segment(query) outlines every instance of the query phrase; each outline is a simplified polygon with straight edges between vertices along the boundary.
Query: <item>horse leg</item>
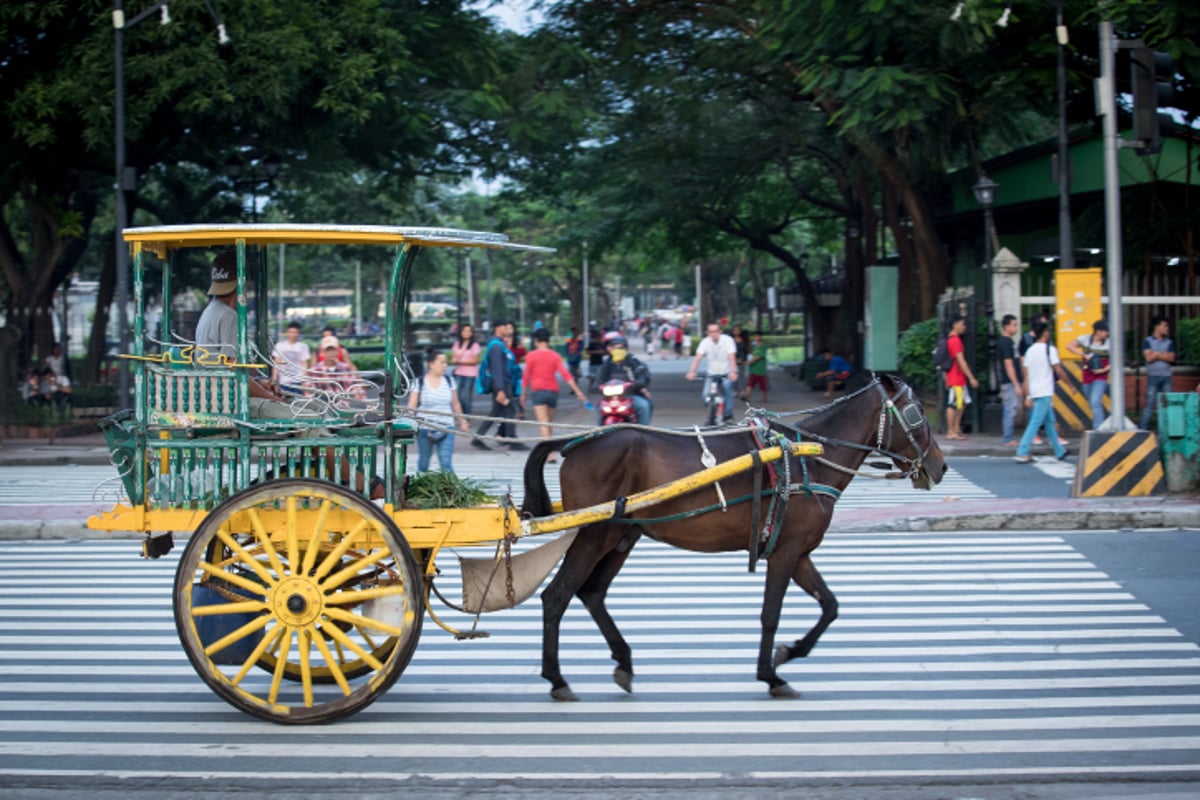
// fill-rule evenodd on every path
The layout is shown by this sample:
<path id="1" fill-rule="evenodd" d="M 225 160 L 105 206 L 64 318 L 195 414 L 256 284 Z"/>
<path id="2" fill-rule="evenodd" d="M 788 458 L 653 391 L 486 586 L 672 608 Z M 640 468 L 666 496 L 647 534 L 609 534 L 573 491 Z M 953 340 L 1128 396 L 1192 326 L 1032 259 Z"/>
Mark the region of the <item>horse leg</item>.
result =
<path id="1" fill-rule="evenodd" d="M 633 676 L 631 649 L 605 606 L 607 592 L 614 578 L 619 572 L 640 536 L 639 532 L 630 529 L 622 538 L 615 549 L 604 556 L 577 593 L 609 645 L 612 657 L 616 664 L 613 675 L 614 682 L 626 692 L 631 693 Z"/>
<path id="2" fill-rule="evenodd" d="M 606 533 L 604 524 L 582 528 L 565 556 L 555 576 L 541 595 L 543 610 L 543 646 L 541 676 L 552 684 L 551 695 L 554 700 L 573 701 L 578 699 L 561 674 L 559 655 L 559 644 L 561 621 L 571 600 L 595 571 L 597 564 L 612 550 L 615 543 Z"/>
<path id="3" fill-rule="evenodd" d="M 792 646 L 781 645 L 775 650 L 774 665 L 777 667 L 795 658 L 807 656 L 824 632 L 837 617 L 839 608 L 837 599 L 827 586 L 823 578 L 813 564 L 810 556 L 806 555 L 797 563 L 793 576 L 796 583 L 819 603 L 821 610 L 821 617 L 803 638 L 794 642 Z"/>
<path id="4" fill-rule="evenodd" d="M 792 577 L 786 566 L 777 560 L 768 559 L 768 565 L 764 585 L 764 599 L 760 618 L 761 622 L 761 635 L 757 666 L 757 679 L 766 682 L 772 697 L 793 697 L 798 695 L 789 684 L 778 676 L 772 656 L 775 635 L 779 624 L 783 602 L 789 582 Z"/>

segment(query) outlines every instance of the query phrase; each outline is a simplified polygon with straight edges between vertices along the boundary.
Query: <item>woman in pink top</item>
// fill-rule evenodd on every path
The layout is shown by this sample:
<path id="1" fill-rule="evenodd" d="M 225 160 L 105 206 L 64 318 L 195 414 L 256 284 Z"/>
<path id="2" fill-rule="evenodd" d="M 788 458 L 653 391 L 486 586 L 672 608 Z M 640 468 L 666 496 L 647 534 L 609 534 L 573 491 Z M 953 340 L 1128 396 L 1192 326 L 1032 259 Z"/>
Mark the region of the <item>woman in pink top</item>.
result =
<path id="1" fill-rule="evenodd" d="M 561 377 L 580 401 L 586 403 L 586 398 L 575 382 L 561 356 L 549 347 L 549 331 L 544 328 L 540 328 L 533 333 L 535 349 L 526 356 L 524 367 L 524 384 L 540 425 L 541 436 L 548 439 L 552 434 L 551 424 L 557 405 L 560 390 L 556 377 Z M 553 454 L 549 460 L 556 460 Z"/>
<path id="2" fill-rule="evenodd" d="M 451 359 L 454 370 L 457 394 L 464 414 L 471 415 L 473 407 L 473 398 L 475 394 L 475 384 L 478 373 L 482 347 L 474 340 L 473 326 L 464 323 L 459 332 L 459 340 L 452 345 Z"/>

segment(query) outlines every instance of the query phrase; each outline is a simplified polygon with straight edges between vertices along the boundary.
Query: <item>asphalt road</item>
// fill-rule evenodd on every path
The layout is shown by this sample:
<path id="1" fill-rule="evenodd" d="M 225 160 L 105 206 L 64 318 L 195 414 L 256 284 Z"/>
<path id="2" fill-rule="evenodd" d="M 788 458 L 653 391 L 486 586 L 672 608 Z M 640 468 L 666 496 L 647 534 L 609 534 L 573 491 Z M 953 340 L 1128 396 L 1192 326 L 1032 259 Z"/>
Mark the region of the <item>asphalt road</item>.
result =
<path id="1" fill-rule="evenodd" d="M 1200 636 L 1194 609 L 1200 604 L 1200 539 L 1195 532 L 964 532 L 949 533 L 851 533 L 830 537 L 816 559 L 841 602 L 841 616 L 811 657 L 782 668 L 803 697 L 793 701 L 770 700 L 752 673 L 762 575 L 747 575 L 742 557 L 685 553 L 641 542 L 611 592 L 611 608 L 634 648 L 637 677 L 632 696 L 612 686 L 608 653 L 587 614 L 575 607 L 564 625 L 563 666 L 582 702 L 555 705 L 538 673 L 541 610 L 536 601 L 484 619 L 490 639 L 460 643 L 428 624 L 416 655 L 398 684 L 363 713 L 328 727 L 277 727 L 244 715 L 210 693 L 187 663 L 170 621 L 171 558 L 144 563 L 129 542 L 0 542 L 0 783 L 7 797 L 199 796 L 250 793 L 275 797 L 370 797 L 418 792 L 432 798 L 586 796 L 590 797 L 1039 798 L 1191 798 L 1200 786 Z M 814 618 L 813 602 L 793 590 L 779 639 L 799 637 Z"/>

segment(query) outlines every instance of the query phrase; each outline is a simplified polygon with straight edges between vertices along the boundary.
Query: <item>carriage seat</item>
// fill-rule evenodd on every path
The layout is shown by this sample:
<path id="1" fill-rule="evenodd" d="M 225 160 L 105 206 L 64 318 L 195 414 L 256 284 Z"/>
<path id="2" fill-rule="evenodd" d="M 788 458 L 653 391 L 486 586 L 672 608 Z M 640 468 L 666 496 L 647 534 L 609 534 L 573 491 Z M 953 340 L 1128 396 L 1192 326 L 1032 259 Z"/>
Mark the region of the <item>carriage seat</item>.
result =
<path id="1" fill-rule="evenodd" d="M 248 409 L 242 408 L 238 402 L 236 370 L 211 367 L 184 367 L 147 364 L 146 369 L 147 423 L 152 426 L 176 428 L 229 430 L 248 419 Z"/>

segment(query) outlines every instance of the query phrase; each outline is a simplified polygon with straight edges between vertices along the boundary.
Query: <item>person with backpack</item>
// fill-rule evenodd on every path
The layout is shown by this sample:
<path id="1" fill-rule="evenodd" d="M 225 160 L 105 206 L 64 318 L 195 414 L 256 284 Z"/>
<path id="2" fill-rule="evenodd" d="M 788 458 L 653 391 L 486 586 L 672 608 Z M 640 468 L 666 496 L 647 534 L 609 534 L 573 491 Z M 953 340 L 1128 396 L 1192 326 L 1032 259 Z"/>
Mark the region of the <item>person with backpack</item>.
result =
<path id="1" fill-rule="evenodd" d="M 944 373 L 947 387 L 947 439 L 961 441 L 967 438 L 961 431 L 961 425 L 966 406 L 972 402 L 971 396 L 967 386 L 969 382 L 971 388 L 978 388 L 979 384 L 965 358 L 965 349 L 961 336 L 966 329 L 966 319 L 961 315 L 956 315 L 951 321 L 945 341 L 945 349 L 953 363 Z"/>
<path id="2" fill-rule="evenodd" d="M 505 341 L 513 335 L 513 324 L 507 320 L 498 320 L 493 327 L 493 335 L 487 346 L 477 379 L 477 394 L 492 394 L 492 404 L 489 417 L 505 420 L 498 424 L 497 436 L 514 440 L 508 447 L 513 450 L 523 450 L 528 449 L 516 441 L 515 425 L 507 420 L 515 419 L 519 389 L 519 372 L 515 357 Z M 478 437 L 486 435 L 494 420 L 488 419 L 483 422 L 472 440 L 472 446 L 481 449 L 490 449 L 486 443 Z"/>

